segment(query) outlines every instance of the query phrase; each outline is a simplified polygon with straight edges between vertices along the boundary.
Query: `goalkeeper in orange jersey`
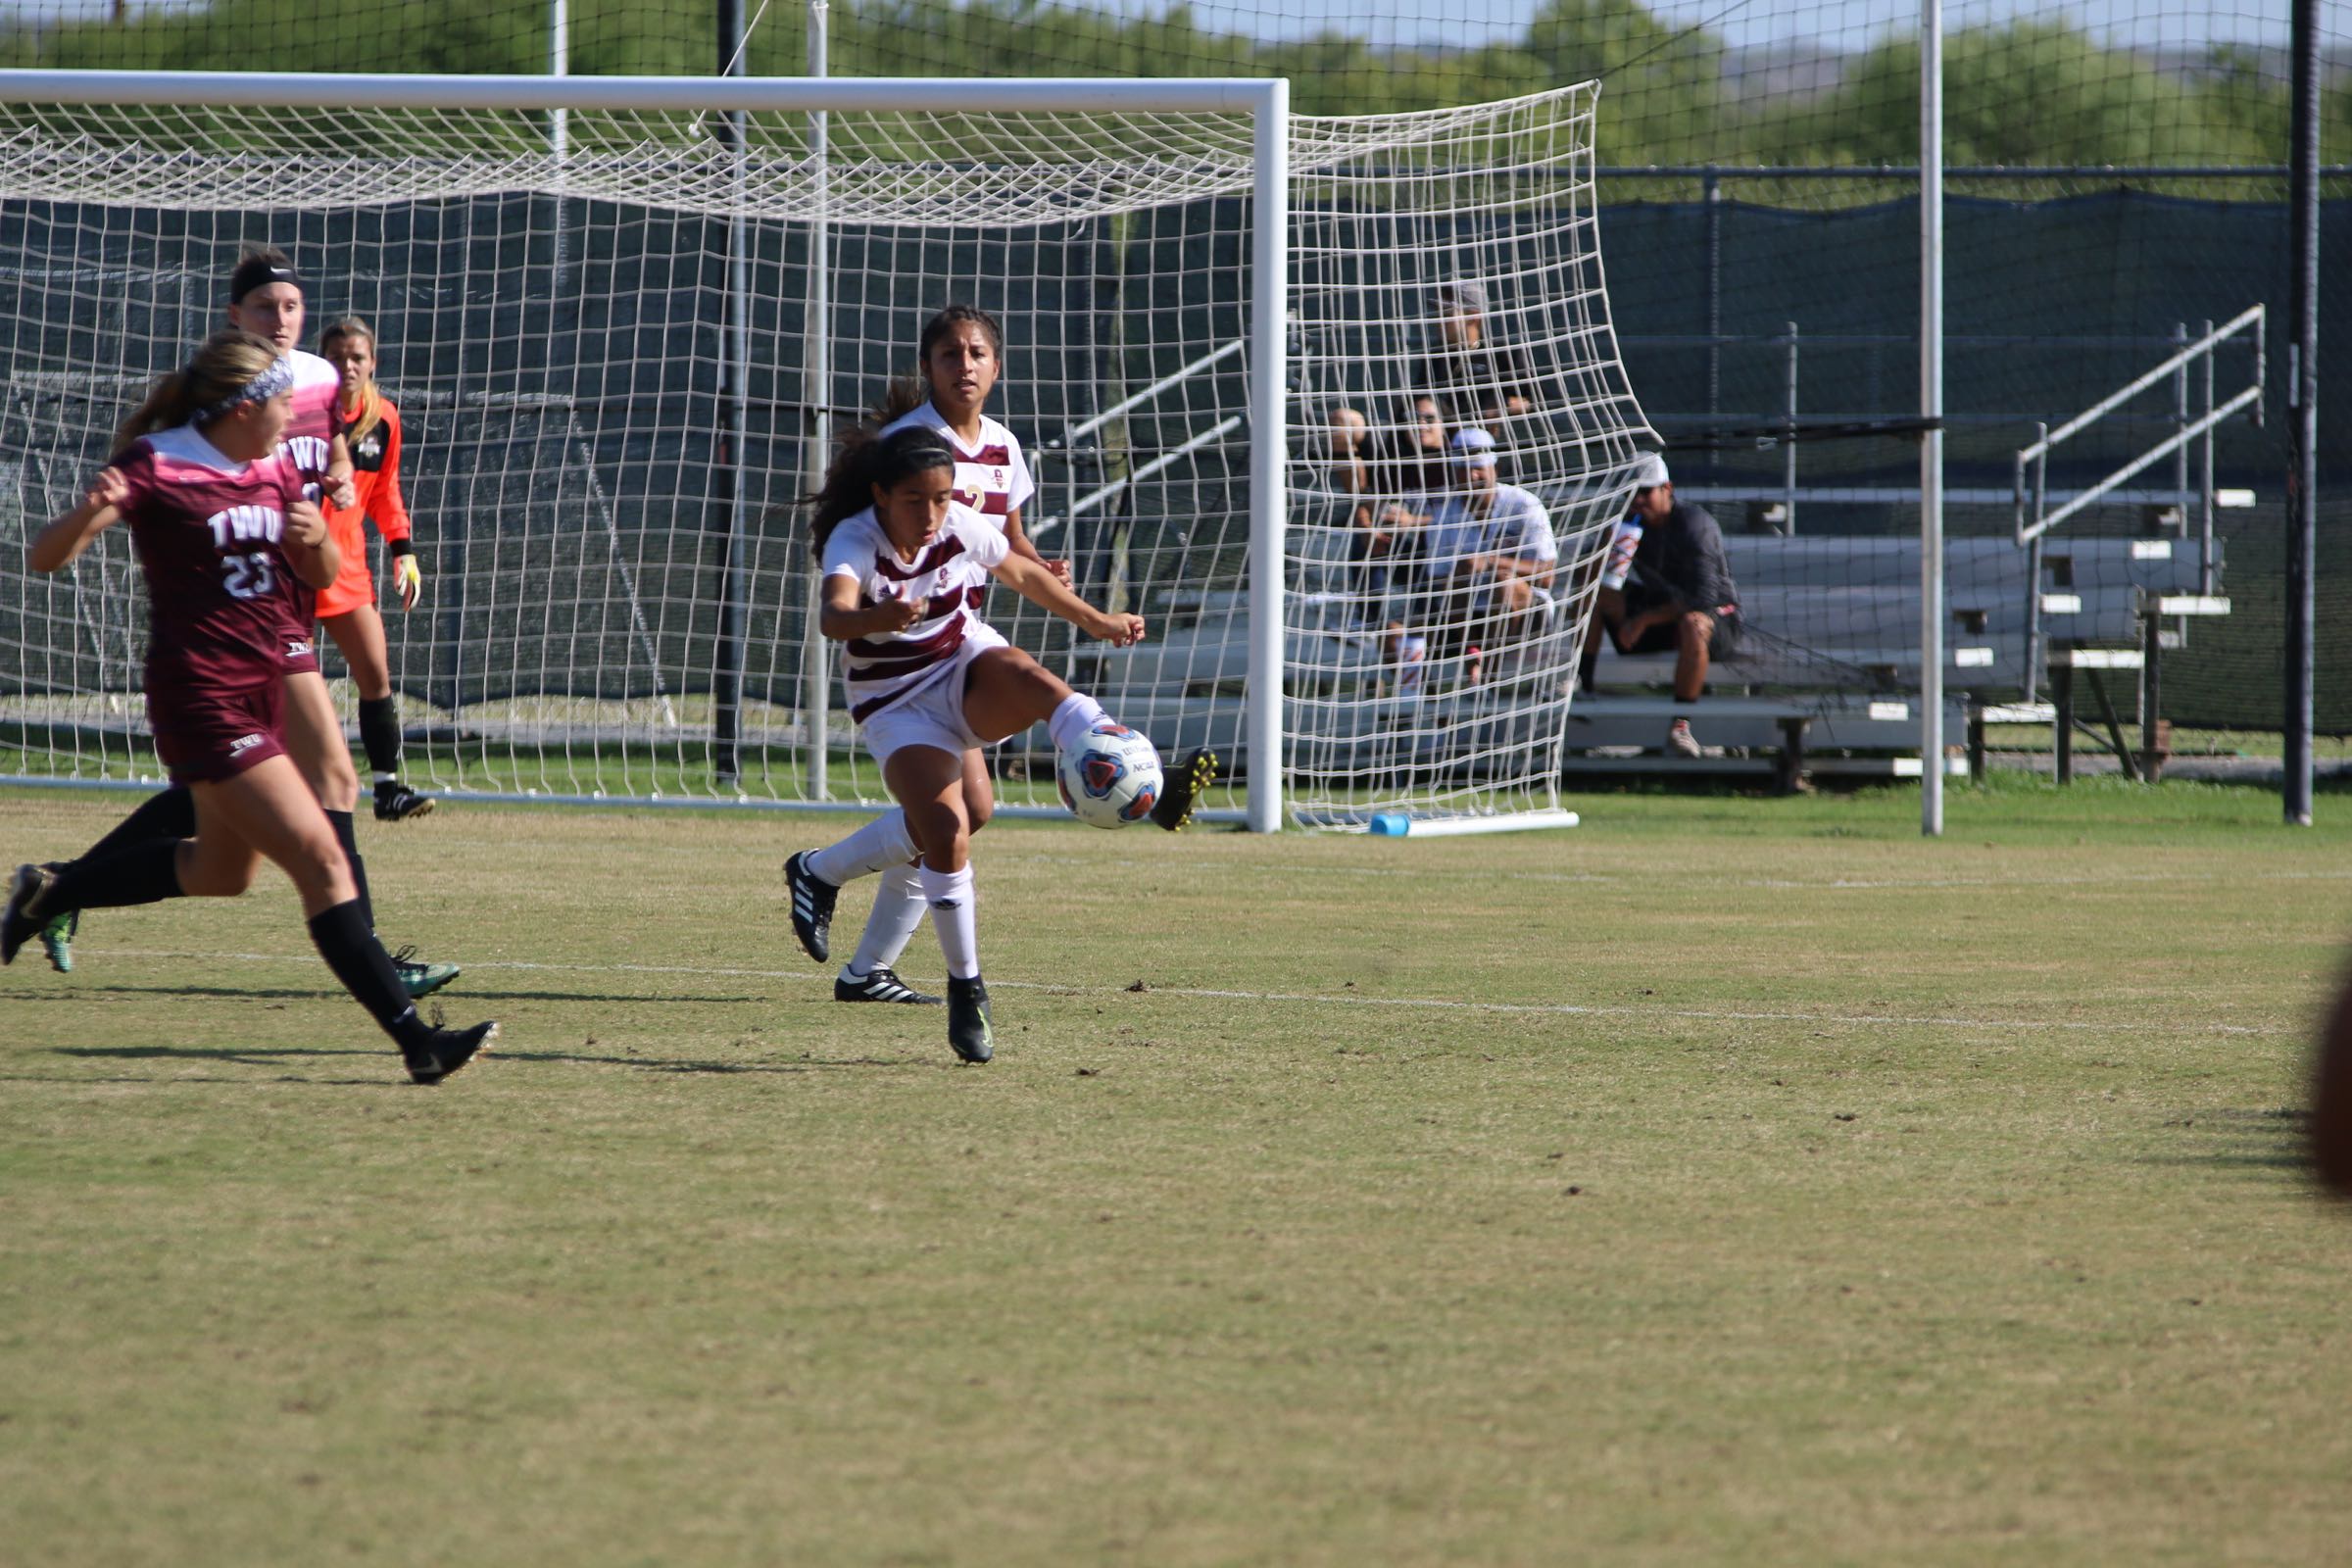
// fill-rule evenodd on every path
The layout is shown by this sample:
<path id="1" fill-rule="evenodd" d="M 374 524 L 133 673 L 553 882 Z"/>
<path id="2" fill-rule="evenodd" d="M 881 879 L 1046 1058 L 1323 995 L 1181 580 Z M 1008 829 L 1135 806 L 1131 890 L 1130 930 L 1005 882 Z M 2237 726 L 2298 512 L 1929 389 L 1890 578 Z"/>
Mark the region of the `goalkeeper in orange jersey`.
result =
<path id="1" fill-rule="evenodd" d="M 375 817 L 390 822 L 427 813 L 434 799 L 402 783 L 397 775 L 403 734 L 392 687 L 385 634 L 365 544 L 363 520 L 371 518 L 390 551 L 393 577 L 404 612 L 413 611 L 421 595 L 421 571 L 413 547 L 413 528 L 398 482 L 402 433 L 399 412 L 375 384 L 377 341 L 373 329 L 360 318 L 346 316 L 329 326 L 320 338 L 320 352 L 341 377 L 332 416 L 351 456 L 357 500 L 350 508 L 330 508 L 326 517 L 341 552 L 342 569 L 334 584 L 318 595 L 317 614 L 347 662 L 358 696 L 361 737 L 373 776 Z"/>

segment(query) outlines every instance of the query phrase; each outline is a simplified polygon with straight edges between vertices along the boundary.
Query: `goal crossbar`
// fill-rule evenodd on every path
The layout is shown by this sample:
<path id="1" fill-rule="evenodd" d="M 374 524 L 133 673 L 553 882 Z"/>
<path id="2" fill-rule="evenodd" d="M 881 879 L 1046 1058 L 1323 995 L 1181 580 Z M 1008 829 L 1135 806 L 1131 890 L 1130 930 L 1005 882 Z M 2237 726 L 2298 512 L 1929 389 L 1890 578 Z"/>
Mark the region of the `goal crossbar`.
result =
<path id="1" fill-rule="evenodd" d="M 24 70 L 0 70 L 0 103 L 122 106 L 550 111 L 561 109 L 629 113 L 889 112 L 899 110 L 953 113 L 1070 112 L 1075 113 L 1261 114 L 1288 100 L 1284 78 L 1026 78 L 587 76 Z"/>

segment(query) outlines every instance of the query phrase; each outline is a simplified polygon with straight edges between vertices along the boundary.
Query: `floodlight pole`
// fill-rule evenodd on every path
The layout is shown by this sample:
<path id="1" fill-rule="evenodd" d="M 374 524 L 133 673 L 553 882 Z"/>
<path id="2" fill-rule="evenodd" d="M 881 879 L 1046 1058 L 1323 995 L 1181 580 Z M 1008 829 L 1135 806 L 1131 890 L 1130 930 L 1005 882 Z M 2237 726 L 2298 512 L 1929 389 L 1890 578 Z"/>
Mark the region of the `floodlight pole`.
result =
<path id="1" fill-rule="evenodd" d="M 2319 177 L 2321 73 L 2317 0 L 2295 0 L 2292 7 L 2293 85 L 2290 182 L 2293 225 L 2288 391 L 2291 466 L 2288 478 L 2289 513 L 2285 568 L 2286 612 L 2282 727 L 2282 817 L 2287 826 L 2310 826 L 2313 820 L 2314 626 L 2315 605 L 2319 364 L 2318 349 L 2321 240 Z"/>
<path id="2" fill-rule="evenodd" d="M 1925 423 L 1921 452 L 1921 563 L 1922 584 L 1921 662 L 1922 828 L 1924 836 L 1939 836 L 1943 830 L 1943 355 L 1942 68 L 1943 17 L 1941 0 L 1922 0 L 1921 77 L 1921 318 L 1920 341 L 1921 412 Z"/>

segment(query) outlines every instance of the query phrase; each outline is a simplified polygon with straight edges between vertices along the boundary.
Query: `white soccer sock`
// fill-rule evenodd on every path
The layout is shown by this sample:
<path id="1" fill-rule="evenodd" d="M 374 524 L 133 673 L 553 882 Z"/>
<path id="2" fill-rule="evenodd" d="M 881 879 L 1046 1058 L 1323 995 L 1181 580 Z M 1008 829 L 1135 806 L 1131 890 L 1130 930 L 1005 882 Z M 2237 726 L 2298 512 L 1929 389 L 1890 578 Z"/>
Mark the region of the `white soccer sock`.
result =
<path id="1" fill-rule="evenodd" d="M 977 947 L 974 884 L 970 866 L 952 872 L 937 871 L 925 864 L 918 871 L 923 898 L 928 903 L 951 978 L 973 980 L 980 974 Z"/>
<path id="2" fill-rule="evenodd" d="M 838 888 L 853 879 L 911 860 L 917 853 L 903 809 L 895 809 L 872 820 L 834 846 L 809 853 L 804 863 L 815 875 Z"/>
<path id="3" fill-rule="evenodd" d="M 1106 716 L 1102 706 L 1084 693 L 1073 693 L 1056 707 L 1049 721 L 1050 737 L 1057 752 L 1065 752 L 1094 724 Z"/>
<path id="4" fill-rule="evenodd" d="M 914 865 L 901 864 L 881 872 L 869 916 L 854 957 L 844 971 L 844 978 L 863 978 L 879 967 L 893 966 L 919 926 L 928 906 L 920 876 Z"/>

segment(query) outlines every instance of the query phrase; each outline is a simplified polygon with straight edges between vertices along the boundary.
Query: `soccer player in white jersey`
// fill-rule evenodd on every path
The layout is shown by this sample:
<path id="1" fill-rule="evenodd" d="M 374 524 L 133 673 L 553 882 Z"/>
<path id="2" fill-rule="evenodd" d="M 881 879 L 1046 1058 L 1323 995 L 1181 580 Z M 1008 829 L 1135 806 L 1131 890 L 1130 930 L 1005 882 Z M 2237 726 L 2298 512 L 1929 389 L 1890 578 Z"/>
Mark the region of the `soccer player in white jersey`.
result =
<path id="1" fill-rule="evenodd" d="M 1106 718 L 1100 704 L 1070 688 L 987 624 L 973 606 L 974 593 L 994 576 L 1033 603 L 1114 646 L 1131 646 L 1145 635 L 1141 616 L 1108 613 L 1090 606 L 1036 561 L 1013 554 L 1004 533 L 954 499 L 956 457 L 947 440 L 925 428 L 909 428 L 881 439 L 855 432 L 831 469 L 816 502 L 812 530 L 822 564 L 820 631 L 845 645 L 845 681 L 850 708 L 895 800 L 946 961 L 950 1044 L 964 1061 L 987 1061 L 994 1053 L 988 1003 L 978 956 L 968 851 L 972 822 L 993 807 L 986 771 L 971 765 L 981 749 L 1046 721 L 1058 751 Z M 787 861 L 796 930 L 807 944 L 813 911 L 804 901 L 806 854 Z M 1169 793 L 1186 793 L 1181 778 L 1169 778 Z"/>
<path id="2" fill-rule="evenodd" d="M 1022 528 L 1023 510 L 1037 489 L 1015 435 L 984 411 L 1003 369 L 1003 331 L 992 314 L 973 306 L 953 303 L 933 315 L 920 331 L 917 377 L 894 382 L 880 412 L 883 438 L 913 427 L 931 430 L 943 439 L 954 457 L 953 499 L 1003 531 L 1011 554 L 1039 564 L 1066 585 L 1071 580 L 1068 562 L 1044 558 Z M 937 1004 L 941 999 L 907 987 L 893 967 L 921 922 L 926 904 L 901 813 L 891 812 L 830 847 L 798 857 L 802 871 L 792 879 L 796 913 L 806 906 L 810 918 L 796 923 L 805 947 L 818 962 L 829 958 L 831 908 L 842 884 L 877 872 L 880 879 L 858 949 L 836 976 L 836 1001 Z M 967 799 L 980 803 L 969 825 L 974 832 L 985 825 L 993 800 L 985 760 L 976 750 L 965 757 Z M 1195 751 L 1172 771 L 1188 780 L 1189 802 L 1213 780 L 1218 760 L 1211 754 Z M 970 589 L 973 612 L 984 614 L 987 589 L 985 582 Z M 1184 816 L 1153 818 L 1174 830 L 1185 826 Z"/>

